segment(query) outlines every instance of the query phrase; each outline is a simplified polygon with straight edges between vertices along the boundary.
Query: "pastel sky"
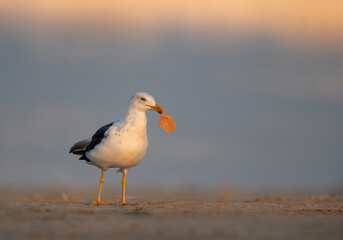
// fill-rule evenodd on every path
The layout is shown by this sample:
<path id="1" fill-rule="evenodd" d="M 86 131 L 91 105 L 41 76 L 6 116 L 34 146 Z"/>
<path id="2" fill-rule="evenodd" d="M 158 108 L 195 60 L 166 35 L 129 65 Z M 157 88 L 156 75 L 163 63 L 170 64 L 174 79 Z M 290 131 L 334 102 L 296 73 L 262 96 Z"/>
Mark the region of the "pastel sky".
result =
<path id="1" fill-rule="evenodd" d="M 148 0 L 91 0 L 85 1 L 45 0 L 0 0 L 0 164 L 0 187 L 49 186 L 69 187 L 80 186 L 97 188 L 100 171 L 96 167 L 87 165 L 67 152 L 74 142 L 91 136 L 99 127 L 125 116 L 128 99 L 137 91 L 148 91 L 176 122 L 177 131 L 169 135 L 158 127 L 159 116 L 155 113 L 148 113 L 149 150 L 142 163 L 128 172 L 128 184 L 134 187 L 195 187 L 199 188 L 230 187 L 240 189 L 296 188 L 327 189 L 343 187 L 343 1 L 305 0 L 241 0 L 178 0 L 170 1 Z M 104 177 L 108 188 L 120 187 L 120 176 L 110 169 Z"/>

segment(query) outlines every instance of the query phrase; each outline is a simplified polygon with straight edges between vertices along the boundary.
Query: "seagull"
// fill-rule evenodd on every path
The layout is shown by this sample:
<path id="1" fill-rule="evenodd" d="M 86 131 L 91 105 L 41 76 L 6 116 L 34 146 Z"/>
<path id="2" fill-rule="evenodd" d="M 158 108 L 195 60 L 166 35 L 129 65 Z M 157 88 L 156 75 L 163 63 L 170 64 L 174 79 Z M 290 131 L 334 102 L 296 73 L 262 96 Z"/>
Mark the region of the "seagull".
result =
<path id="1" fill-rule="evenodd" d="M 99 189 L 98 200 L 89 205 L 108 205 L 101 201 L 101 191 L 104 180 L 104 172 L 111 168 L 119 168 L 118 172 L 123 173 L 122 182 L 122 199 L 119 205 L 126 205 L 125 196 L 126 175 L 128 170 L 141 162 L 145 155 L 148 145 L 147 130 L 146 132 L 147 122 L 146 111 L 153 110 L 160 114 L 164 113 L 163 108 L 157 105 L 153 96 L 144 92 L 139 92 L 134 94 L 129 101 L 127 115 L 121 120 L 112 122 L 98 129 L 92 137 L 76 143 L 72 146 L 69 153 L 72 153 L 76 155 L 81 155 L 80 160 L 85 160 L 88 164 L 93 165 L 101 169 L 100 185 Z"/>

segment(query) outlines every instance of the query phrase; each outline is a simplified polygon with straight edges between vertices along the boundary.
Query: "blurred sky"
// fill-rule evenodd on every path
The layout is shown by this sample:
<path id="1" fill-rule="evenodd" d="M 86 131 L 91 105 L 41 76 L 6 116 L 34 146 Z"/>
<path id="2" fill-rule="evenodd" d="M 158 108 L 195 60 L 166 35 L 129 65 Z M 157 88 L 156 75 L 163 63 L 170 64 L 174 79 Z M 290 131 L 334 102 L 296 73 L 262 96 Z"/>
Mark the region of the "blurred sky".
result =
<path id="1" fill-rule="evenodd" d="M 68 154 L 71 144 L 90 136 L 101 126 L 125 116 L 128 98 L 137 91 L 148 91 L 176 122 L 177 131 L 169 135 L 158 127 L 159 114 L 148 112 L 149 149 L 142 163 L 129 171 L 128 185 L 134 187 L 146 187 L 150 186 L 211 188 L 224 186 L 242 189 L 275 188 L 287 189 L 309 187 L 315 190 L 343 187 L 343 1 L 311 0 L 175 0 L 171 1 L 149 0 L 29 0 L 0 0 L 0 187 L 51 186 L 73 187 L 82 186 L 97 189 L 100 170 Z M 121 175 L 110 169 L 105 175 L 106 188 L 120 188 Z"/>

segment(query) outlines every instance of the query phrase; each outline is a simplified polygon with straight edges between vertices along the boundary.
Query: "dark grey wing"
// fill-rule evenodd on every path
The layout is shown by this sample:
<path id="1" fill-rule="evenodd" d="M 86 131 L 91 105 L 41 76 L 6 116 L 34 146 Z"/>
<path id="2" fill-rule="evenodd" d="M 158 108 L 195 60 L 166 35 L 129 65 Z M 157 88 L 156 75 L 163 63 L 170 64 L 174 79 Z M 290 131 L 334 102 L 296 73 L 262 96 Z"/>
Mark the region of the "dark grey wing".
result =
<path id="1" fill-rule="evenodd" d="M 86 153 L 91 150 L 95 148 L 95 146 L 99 144 L 103 139 L 107 137 L 106 131 L 116 122 L 112 122 L 104 126 L 97 130 L 95 134 L 91 137 L 93 138 L 83 140 L 74 144 L 70 150 L 70 153 L 72 153 L 76 155 L 80 155 L 82 156 L 78 159 L 81 160 L 86 160 L 87 162 L 91 162 L 90 161 L 86 156 Z"/>
<path id="2" fill-rule="evenodd" d="M 87 152 L 95 148 L 95 146 L 99 144 L 103 139 L 107 137 L 107 135 L 105 134 L 110 127 L 112 127 L 115 122 L 113 122 L 104 126 L 97 130 L 95 134 L 92 137 L 90 144 L 86 147 L 85 152 Z"/>

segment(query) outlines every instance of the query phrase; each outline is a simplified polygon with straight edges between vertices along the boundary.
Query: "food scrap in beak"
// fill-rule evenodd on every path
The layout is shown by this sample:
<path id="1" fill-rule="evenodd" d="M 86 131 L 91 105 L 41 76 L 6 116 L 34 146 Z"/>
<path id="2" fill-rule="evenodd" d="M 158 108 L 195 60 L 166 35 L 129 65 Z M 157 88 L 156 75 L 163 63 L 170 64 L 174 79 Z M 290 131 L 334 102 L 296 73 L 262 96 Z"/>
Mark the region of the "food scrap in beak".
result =
<path id="1" fill-rule="evenodd" d="M 175 124 L 171 116 L 162 114 L 159 122 L 159 127 L 163 128 L 167 133 L 170 133 L 177 129 L 176 128 Z"/>
<path id="2" fill-rule="evenodd" d="M 157 104 L 154 106 L 149 106 L 151 109 L 161 114 L 161 117 L 159 121 L 159 127 L 160 127 L 166 131 L 168 133 L 169 133 L 173 132 L 176 128 L 175 124 L 171 116 L 167 115 L 164 114 L 164 109 L 158 105 Z"/>

